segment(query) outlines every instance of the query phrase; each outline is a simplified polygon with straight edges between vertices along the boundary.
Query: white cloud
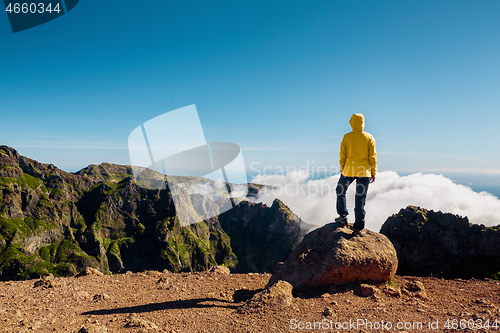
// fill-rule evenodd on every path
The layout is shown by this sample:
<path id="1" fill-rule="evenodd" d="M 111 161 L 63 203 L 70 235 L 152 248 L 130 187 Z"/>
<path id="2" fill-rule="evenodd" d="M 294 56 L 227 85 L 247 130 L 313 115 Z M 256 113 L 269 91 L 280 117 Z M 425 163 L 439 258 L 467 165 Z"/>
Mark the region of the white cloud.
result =
<path id="1" fill-rule="evenodd" d="M 378 174 L 375 182 L 369 186 L 366 207 L 366 227 L 373 231 L 379 231 L 381 226 L 388 217 L 409 205 L 413 205 L 432 210 L 456 214 L 468 217 L 471 223 L 489 225 L 500 225 L 500 199 L 486 192 L 477 193 L 468 187 L 453 183 L 452 180 L 441 175 L 416 173 L 408 176 L 400 176 L 394 171 L 385 171 Z M 336 195 L 335 190 L 339 175 L 317 180 L 310 180 L 307 171 L 289 172 L 286 176 L 278 175 L 261 175 L 254 178 L 251 183 L 270 185 L 274 187 L 261 190 L 258 197 L 255 201 L 270 205 L 275 198 L 281 199 L 291 210 L 305 221 L 320 226 L 333 221 L 336 216 Z M 347 203 L 350 214 L 349 222 L 354 222 L 354 196 L 355 186 L 350 186 L 347 195 Z"/>
<path id="2" fill-rule="evenodd" d="M 229 198 L 226 185 L 220 178 L 219 180 L 215 181 L 209 181 L 205 183 L 201 183 L 188 184 L 188 186 L 182 183 L 178 185 L 184 188 L 190 194 L 201 194 L 204 196 L 213 200 L 222 197 Z M 248 191 L 248 187 L 245 185 L 231 184 L 231 196 L 234 198 L 246 198 Z"/>
<path id="3" fill-rule="evenodd" d="M 459 173 L 466 174 L 482 174 L 486 175 L 491 174 L 493 175 L 500 174 L 500 169 L 491 169 L 469 168 L 439 168 L 437 169 L 420 169 L 420 171 L 422 171 L 432 173 L 454 173 L 461 174 Z M 402 170 L 405 171 L 409 171 L 413 172 L 416 170 L 412 170 L 410 169 L 408 170 Z"/>

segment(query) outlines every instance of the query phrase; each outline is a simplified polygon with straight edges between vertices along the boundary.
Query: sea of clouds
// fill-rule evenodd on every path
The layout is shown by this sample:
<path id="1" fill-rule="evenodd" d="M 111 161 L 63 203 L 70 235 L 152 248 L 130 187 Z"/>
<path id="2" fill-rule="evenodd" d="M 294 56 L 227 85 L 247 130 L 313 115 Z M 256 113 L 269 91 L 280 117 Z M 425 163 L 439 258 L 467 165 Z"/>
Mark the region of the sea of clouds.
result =
<path id="1" fill-rule="evenodd" d="M 376 181 L 369 186 L 366 207 L 366 228 L 378 232 L 388 217 L 409 205 L 419 206 L 431 210 L 467 216 L 470 222 L 490 226 L 500 224 L 500 199 L 486 192 L 475 192 L 469 187 L 455 183 L 442 175 L 417 173 L 406 176 L 401 176 L 392 171 L 385 171 L 377 174 Z M 296 214 L 306 222 L 320 226 L 333 221 L 336 216 L 336 194 L 335 190 L 339 175 L 321 179 L 310 179 L 309 173 L 305 170 L 291 171 L 286 175 L 259 175 L 253 178 L 251 183 L 269 185 L 261 190 L 256 198 L 250 201 L 262 202 L 270 206 L 274 199 L 278 198 L 282 201 Z M 347 205 L 350 213 L 349 218 L 350 223 L 354 223 L 354 203 L 355 183 L 347 191 Z"/>

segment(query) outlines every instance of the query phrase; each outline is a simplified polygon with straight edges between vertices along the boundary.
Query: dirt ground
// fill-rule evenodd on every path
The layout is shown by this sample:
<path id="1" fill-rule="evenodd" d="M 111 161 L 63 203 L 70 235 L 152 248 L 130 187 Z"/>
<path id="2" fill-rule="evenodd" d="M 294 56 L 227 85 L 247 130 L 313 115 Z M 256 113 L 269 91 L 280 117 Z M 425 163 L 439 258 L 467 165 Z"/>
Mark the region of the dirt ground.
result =
<path id="1" fill-rule="evenodd" d="M 292 305 L 277 309 L 263 308 L 253 313 L 240 313 L 236 310 L 244 301 L 266 285 L 270 274 L 221 274 L 208 272 L 190 273 L 177 273 L 149 271 L 144 273 L 130 273 L 106 276 L 91 275 L 79 277 L 39 280 L 0 282 L 0 332 L 224 332 L 453 332 L 500 332 L 500 282 L 489 280 L 450 280 L 397 276 L 393 284 L 397 287 L 402 287 L 415 280 L 423 282 L 425 293 L 388 295 L 387 291 L 376 290 L 374 296 L 361 296 L 359 290 L 334 290 L 306 295 L 300 294 L 293 298 Z"/>

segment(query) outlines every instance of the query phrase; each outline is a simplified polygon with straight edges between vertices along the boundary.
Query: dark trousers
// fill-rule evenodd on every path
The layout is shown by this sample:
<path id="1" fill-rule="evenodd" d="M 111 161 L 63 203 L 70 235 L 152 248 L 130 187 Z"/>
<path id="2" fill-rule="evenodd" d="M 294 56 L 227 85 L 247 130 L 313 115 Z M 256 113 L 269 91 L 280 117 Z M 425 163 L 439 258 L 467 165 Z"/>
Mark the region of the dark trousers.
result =
<path id="1" fill-rule="evenodd" d="M 337 200 L 337 213 L 341 216 L 347 216 L 348 214 L 346 203 L 346 192 L 349 186 L 356 180 L 355 210 L 355 219 L 354 228 L 362 230 L 365 226 L 365 212 L 364 205 L 365 207 L 367 193 L 370 179 L 369 177 L 346 177 L 341 174 L 341 175 L 336 188 Z"/>

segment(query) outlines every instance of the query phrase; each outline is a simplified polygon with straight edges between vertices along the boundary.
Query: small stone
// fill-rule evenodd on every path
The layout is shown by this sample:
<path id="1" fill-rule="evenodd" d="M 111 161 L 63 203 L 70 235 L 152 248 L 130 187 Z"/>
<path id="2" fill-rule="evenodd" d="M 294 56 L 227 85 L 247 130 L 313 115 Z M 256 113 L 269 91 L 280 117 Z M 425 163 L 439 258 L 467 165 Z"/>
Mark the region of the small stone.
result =
<path id="1" fill-rule="evenodd" d="M 387 287 L 383 289 L 383 292 L 388 295 L 394 297 L 400 297 L 402 296 L 401 289 L 399 288 L 394 287 L 390 286 L 387 286 Z"/>
<path id="2" fill-rule="evenodd" d="M 100 271 L 94 268 L 90 267 L 86 267 L 86 269 L 77 275 L 78 277 L 85 276 L 97 276 L 101 277 L 104 275 Z"/>
<path id="3" fill-rule="evenodd" d="M 361 295 L 365 297 L 374 296 L 377 291 L 378 293 L 379 289 L 376 287 L 371 285 L 365 284 L 360 284 L 359 289 Z"/>
<path id="4" fill-rule="evenodd" d="M 158 283 L 167 283 L 168 281 L 168 279 L 164 276 L 162 276 L 162 278 L 161 276 L 157 282 Z"/>
<path id="5" fill-rule="evenodd" d="M 36 320 L 32 323 L 31 328 L 31 329 L 35 331 L 40 328 L 41 324 L 42 323 L 38 320 Z"/>
<path id="6" fill-rule="evenodd" d="M 212 266 L 209 271 L 210 273 L 225 274 L 229 275 L 230 273 L 230 269 L 224 266 Z"/>
<path id="7" fill-rule="evenodd" d="M 36 281 L 34 285 L 34 287 L 42 287 L 42 289 L 55 288 L 65 287 L 65 282 L 61 279 L 55 279 L 50 273 L 50 276 L 45 276 L 41 279 Z"/>
<path id="8" fill-rule="evenodd" d="M 104 293 L 100 294 L 97 294 L 93 296 L 93 300 L 96 302 L 104 300 L 109 300 L 111 298 L 108 294 Z"/>
<path id="9" fill-rule="evenodd" d="M 409 282 L 406 285 L 406 289 L 410 291 L 425 291 L 425 288 L 422 282 L 417 280 Z"/>
<path id="10" fill-rule="evenodd" d="M 329 307 L 325 307 L 325 308 L 322 314 L 325 317 L 330 317 L 334 315 L 335 313 L 333 309 Z"/>
<path id="11" fill-rule="evenodd" d="M 427 299 L 428 297 L 424 286 L 422 282 L 420 281 L 415 280 L 410 282 L 406 284 L 405 288 L 403 288 L 403 293 L 405 289 L 408 296 L 416 297 L 422 299 Z"/>
<path id="12" fill-rule="evenodd" d="M 88 292 L 84 291 L 80 291 L 76 293 L 77 297 L 84 298 L 89 298 L 90 296 L 90 294 Z"/>
<path id="13" fill-rule="evenodd" d="M 250 299 L 237 309 L 237 313 L 245 313 L 256 312 L 260 311 L 265 308 L 280 309 L 288 307 L 293 304 L 292 285 L 287 282 L 279 280 L 279 281 L 267 288 L 262 291 L 257 293 Z"/>

